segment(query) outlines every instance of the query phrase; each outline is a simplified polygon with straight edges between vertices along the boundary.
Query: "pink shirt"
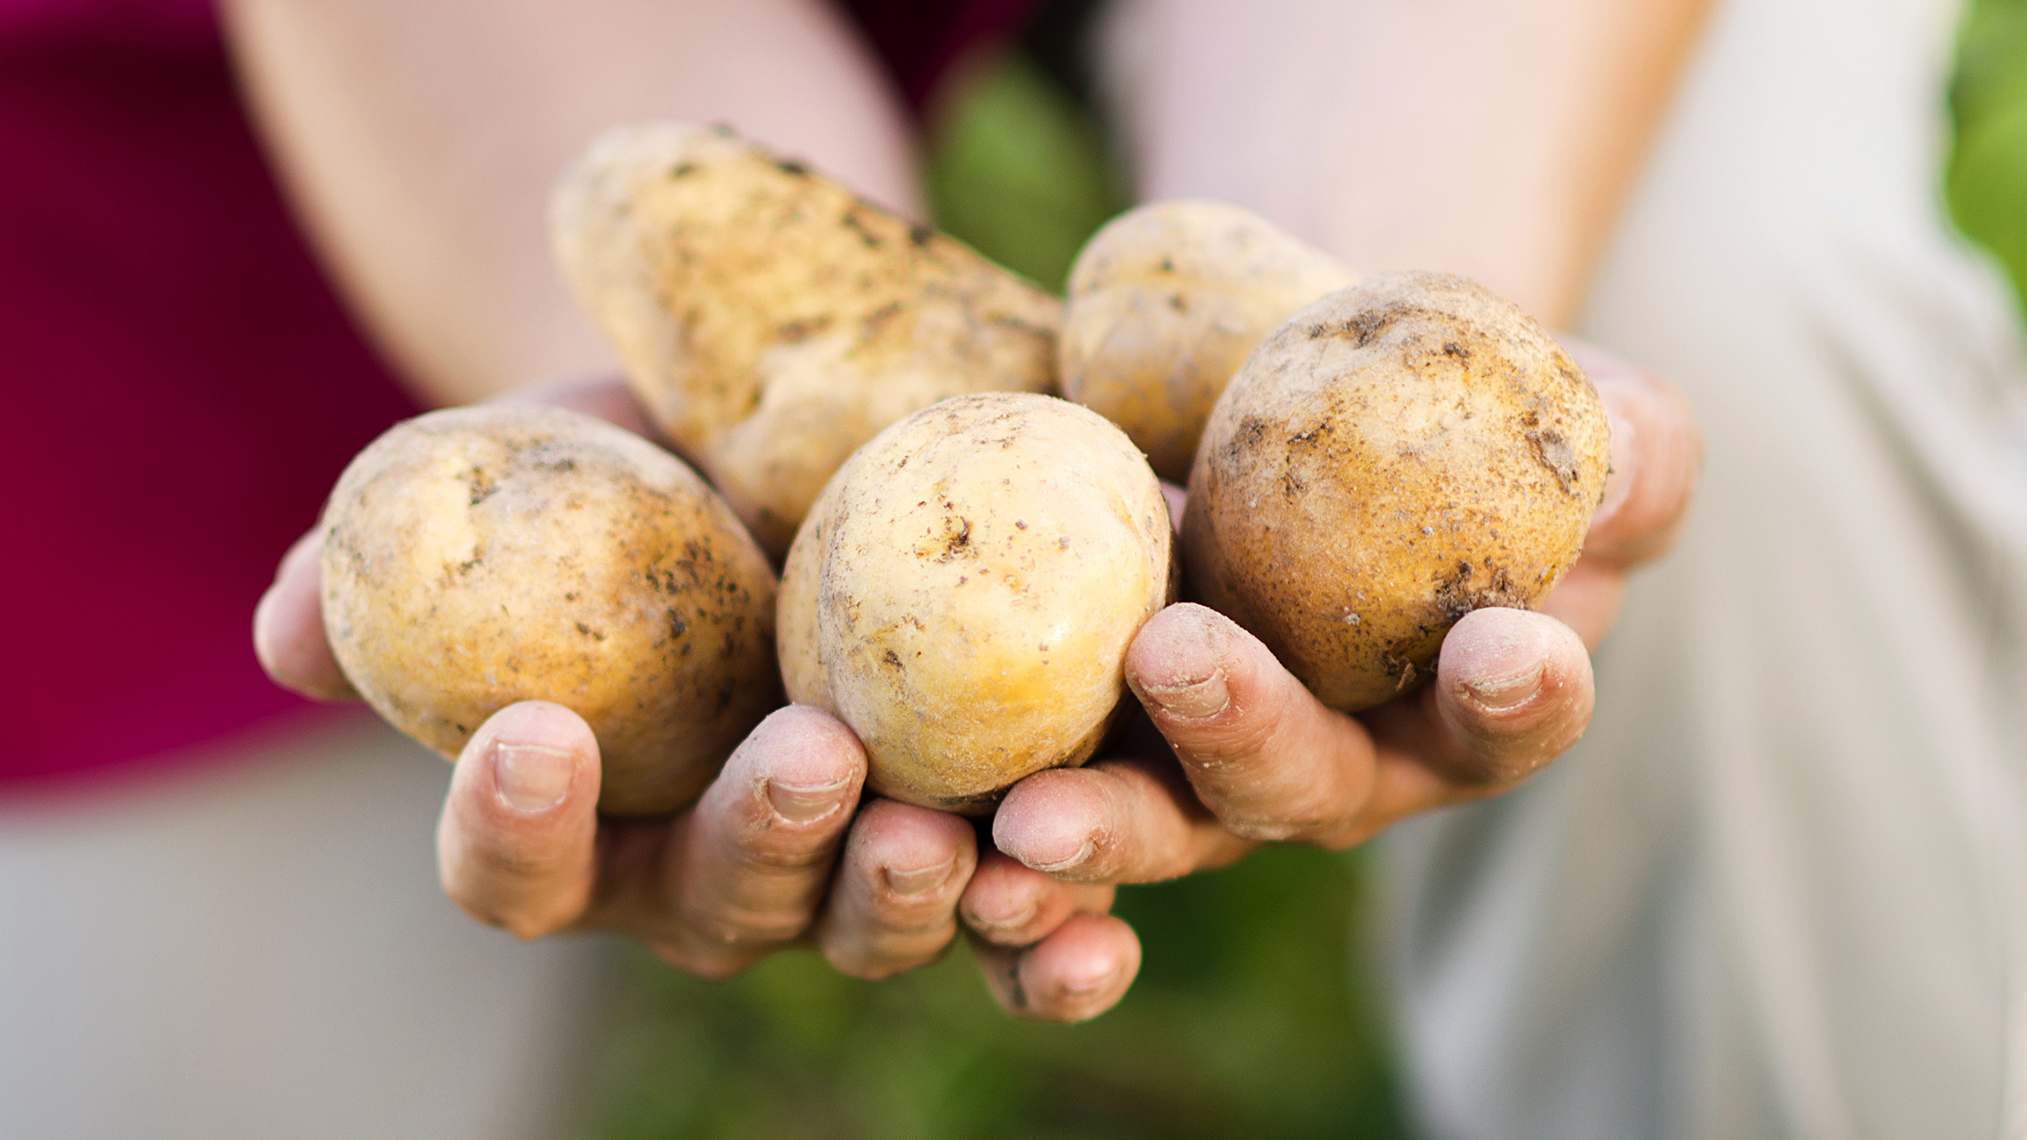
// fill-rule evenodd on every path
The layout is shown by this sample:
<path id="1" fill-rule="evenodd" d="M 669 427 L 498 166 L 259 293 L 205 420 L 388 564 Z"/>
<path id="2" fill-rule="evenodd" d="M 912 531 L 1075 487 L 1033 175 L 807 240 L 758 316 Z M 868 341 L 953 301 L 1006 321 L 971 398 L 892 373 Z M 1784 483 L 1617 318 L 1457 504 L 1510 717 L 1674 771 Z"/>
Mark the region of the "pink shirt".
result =
<path id="1" fill-rule="evenodd" d="M 346 318 L 293 227 L 238 104 L 209 5 L 202 0 L 0 0 L 0 373 L 7 399 L 0 435 L 0 788 L 137 765 L 301 709 L 307 704 L 268 683 L 250 652 L 250 614 L 285 546 L 313 524 L 327 490 L 350 456 L 389 424 L 415 410 Z"/>

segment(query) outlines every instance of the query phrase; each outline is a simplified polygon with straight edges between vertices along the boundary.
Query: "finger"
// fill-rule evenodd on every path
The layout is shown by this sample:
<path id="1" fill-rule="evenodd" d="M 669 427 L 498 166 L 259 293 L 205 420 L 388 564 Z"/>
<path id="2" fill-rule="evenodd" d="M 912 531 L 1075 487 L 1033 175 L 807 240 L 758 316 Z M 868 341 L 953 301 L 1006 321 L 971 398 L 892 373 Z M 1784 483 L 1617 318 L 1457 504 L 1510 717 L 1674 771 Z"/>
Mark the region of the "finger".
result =
<path id="1" fill-rule="evenodd" d="M 1168 509 L 1173 535 L 1180 536 L 1183 517 L 1187 504 L 1187 493 L 1184 487 L 1162 480 L 1159 485 Z"/>
<path id="2" fill-rule="evenodd" d="M 1627 572 L 1596 559 L 1580 558 L 1542 601 L 1538 612 L 1551 616 L 1576 632 L 1586 647 L 1595 648 L 1610 630 L 1624 601 L 1627 582 Z"/>
<path id="3" fill-rule="evenodd" d="M 1126 678 L 1175 752 L 1197 798 L 1234 834 L 1251 840 L 1323 839 L 1345 830 L 1371 793 L 1376 770 L 1372 738 L 1355 719 L 1321 705 L 1251 634 L 1207 607 L 1186 603 L 1168 607 L 1147 622 L 1127 650 Z"/>
<path id="4" fill-rule="evenodd" d="M 984 942 L 1003 947 L 1023 947 L 1041 941 L 1075 914 L 1103 914 L 1109 912 L 1116 892 L 1112 886 L 1065 882 L 1029 868 L 1000 851 L 987 850 L 960 898 L 959 911 L 968 930 Z"/>
<path id="5" fill-rule="evenodd" d="M 678 967 L 711 977 L 733 973 L 778 945 L 801 937 L 812 923 L 865 778 L 865 754 L 845 725 L 812 707 L 790 706 L 772 713 L 743 742 L 691 812 L 677 821 L 662 866 L 645 868 L 636 884 L 616 898 L 604 917 L 643 937 Z"/>
<path id="6" fill-rule="evenodd" d="M 1573 631 L 1547 615 L 1512 609 L 1482 609 L 1466 615 L 1446 635 L 1432 688 L 1419 699 L 1378 712 L 1370 721 L 1383 751 L 1402 751 L 1453 783 L 1509 786 L 1539 769 L 1574 743 L 1587 725 L 1593 706 L 1593 680 L 1588 654 Z"/>
<path id="7" fill-rule="evenodd" d="M 956 907 L 976 864 L 976 836 L 969 821 L 947 813 L 876 798 L 855 819 L 815 935 L 820 949 L 841 973 L 867 979 L 882 978 L 933 962 L 944 952 L 957 930 Z"/>
<path id="8" fill-rule="evenodd" d="M 1009 1014 L 1033 1020 L 1072 1022 L 1087 1020 L 1113 1007 L 1125 994 L 1140 966 L 1141 948 L 1130 926 L 1116 916 L 1074 915 L 1039 944 L 1025 949 L 1012 949 L 974 940 L 974 949 L 991 992 Z"/>
<path id="9" fill-rule="evenodd" d="M 622 376 L 608 374 L 555 382 L 516 391 L 500 398 L 497 402 L 518 405 L 532 404 L 566 409 L 599 418 L 668 447 L 669 443 L 654 423 L 648 412 Z"/>
<path id="10" fill-rule="evenodd" d="M 1035 774 L 1012 787 L 992 820 L 995 846 L 1035 871 L 1079 883 L 1135 883 L 1159 881 L 1230 863 L 1257 844 L 1231 833 L 1198 799 L 1175 761 L 1165 758 L 1104 761 L 1081 769 L 1056 769 Z"/>
<path id="11" fill-rule="evenodd" d="M 1571 345 L 1571 351 L 1594 382 L 1611 427 L 1610 468 L 1604 500 L 1593 517 L 1585 544 L 1585 558 L 1623 569 L 1658 557 L 1673 541 L 1688 510 L 1701 460 L 1701 437 L 1694 411 L 1680 389 L 1591 346 Z"/>
<path id="12" fill-rule="evenodd" d="M 351 699 L 358 696 L 335 661 L 324 627 L 321 607 L 320 566 L 322 535 L 321 528 L 299 539 L 282 558 L 275 581 L 258 602 L 254 616 L 254 645 L 257 658 L 273 681 L 302 695 L 325 700 Z"/>
<path id="13" fill-rule="evenodd" d="M 437 833 L 440 872 L 445 893 L 472 916 L 527 939 L 568 926 L 581 914 L 590 898 L 594 875 L 594 843 L 600 777 L 596 742 L 588 725 L 568 709 L 552 703 L 532 701 L 509 705 L 488 719 L 471 738 L 457 760 Z"/>

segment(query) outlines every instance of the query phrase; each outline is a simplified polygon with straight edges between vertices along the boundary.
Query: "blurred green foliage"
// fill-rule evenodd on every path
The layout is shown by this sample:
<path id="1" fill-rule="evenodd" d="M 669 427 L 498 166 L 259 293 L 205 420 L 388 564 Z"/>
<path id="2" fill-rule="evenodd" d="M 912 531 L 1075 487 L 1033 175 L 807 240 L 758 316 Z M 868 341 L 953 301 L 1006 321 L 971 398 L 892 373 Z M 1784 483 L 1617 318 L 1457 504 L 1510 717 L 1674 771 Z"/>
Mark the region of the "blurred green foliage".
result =
<path id="1" fill-rule="evenodd" d="M 928 202 L 939 226 L 995 260 L 1060 294 L 1070 265 L 1087 235 L 1128 203 L 1095 124 L 1069 93 L 1028 56 L 1015 53 L 977 64 L 961 73 L 930 123 L 925 177 Z"/>
<path id="2" fill-rule="evenodd" d="M 845 980 L 809 951 L 778 956 L 728 984 L 704 983 L 676 974 L 638 950 L 631 951 L 626 1005 L 604 1043 L 595 1135 L 610 1140 L 704 1137 L 726 1140 L 1123 1140 L 1130 1138 L 1391 1137 L 1403 1135 L 1372 1009 L 1366 1004 L 1346 939 L 1361 894 L 1356 861 L 1307 849 L 1263 852 L 1231 869 L 1173 884 L 1122 890 L 1117 910 L 1141 933 L 1147 951 L 1139 980 L 1119 1008 L 1083 1026 L 1044 1025 L 1011 1020 L 988 997 L 969 951 L 961 945 L 937 966 L 877 984 Z"/>
<path id="3" fill-rule="evenodd" d="M 627 949 L 622 1003 L 596 1057 L 590 1134 L 601 1140 L 890 1140 L 1100 1140 L 1407 1136 L 1368 965 L 1359 958 L 1363 861 L 1299 849 L 1271 849 L 1222 872 L 1162 886 L 1122 889 L 1117 909 L 1142 935 L 1146 956 L 1139 980 L 1119 1008 L 1082 1027 L 1011 1021 L 993 1005 L 961 944 L 938 966 L 876 985 L 843 979 L 808 951 L 779 956 L 730 983 L 703 983 L 668 970 L 640 949 Z M 931 121 L 927 193 L 940 226 L 1046 287 L 1058 289 L 1083 238 L 1125 203 L 1099 133 L 1075 99 L 1032 59 L 1016 53 L 970 73 Z M 2027 282 L 2027 0 L 1977 0 L 1967 15 L 1952 100 L 1959 136 L 1947 173 L 1948 198 L 1959 225 Z"/>
<path id="4" fill-rule="evenodd" d="M 2021 296 L 2027 297 L 2027 0 L 1976 0 L 1968 6 L 1961 30 L 1957 71 L 1950 94 L 1957 133 L 1946 176 L 1948 202 L 1957 223 L 1967 236 L 1989 248 L 2006 265 Z"/>

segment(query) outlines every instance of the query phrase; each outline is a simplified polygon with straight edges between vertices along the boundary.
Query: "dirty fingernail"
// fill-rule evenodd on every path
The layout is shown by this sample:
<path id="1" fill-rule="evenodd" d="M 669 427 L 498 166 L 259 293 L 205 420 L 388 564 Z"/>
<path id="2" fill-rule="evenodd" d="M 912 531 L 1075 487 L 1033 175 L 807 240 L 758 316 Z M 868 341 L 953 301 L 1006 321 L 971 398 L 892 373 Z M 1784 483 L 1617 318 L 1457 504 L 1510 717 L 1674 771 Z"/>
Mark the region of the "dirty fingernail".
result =
<path id="1" fill-rule="evenodd" d="M 1038 861 L 1031 861 L 1027 858 L 1021 858 L 1023 862 L 1032 869 L 1047 874 L 1053 874 L 1070 870 L 1087 861 L 1095 852 L 1095 844 L 1087 839 L 1072 853 L 1066 857 L 1046 862 Z"/>
<path id="2" fill-rule="evenodd" d="M 1503 711 L 1521 706 L 1539 692 L 1543 681 L 1544 665 L 1538 661 L 1519 671 L 1496 676 L 1469 679 L 1462 682 L 1462 687 L 1473 702 L 1490 711 Z"/>
<path id="3" fill-rule="evenodd" d="M 984 934 L 1010 933 L 1024 929 L 1038 914 L 1038 905 L 1031 900 L 1026 906 L 1013 911 L 992 915 L 982 914 L 968 909 L 965 916 L 967 924 Z"/>
<path id="4" fill-rule="evenodd" d="M 1058 986 L 1064 994 L 1074 997 L 1089 997 L 1104 991 L 1111 986 L 1119 975 L 1119 969 L 1115 966 L 1101 972 L 1088 974 L 1075 974 L 1059 979 Z"/>
<path id="5" fill-rule="evenodd" d="M 954 863 L 954 857 L 931 866 L 909 869 L 888 868 L 885 873 L 889 886 L 896 894 L 904 896 L 918 896 L 928 893 L 946 881 Z"/>
<path id="6" fill-rule="evenodd" d="M 514 810 L 525 813 L 536 813 L 552 808 L 562 801 L 567 794 L 576 770 L 577 758 L 573 751 L 544 746 L 498 742 L 493 747 L 493 762 L 496 791 L 501 801 Z"/>
<path id="7" fill-rule="evenodd" d="M 1230 697 L 1222 671 L 1213 671 L 1208 677 L 1179 685 L 1146 687 L 1145 692 L 1168 716 L 1185 719 L 1202 719 L 1216 715 L 1229 706 Z"/>
<path id="8" fill-rule="evenodd" d="M 825 784 L 817 785 L 794 785 L 775 780 L 768 780 L 767 794 L 775 812 L 785 820 L 794 823 L 804 823 L 821 819 L 836 809 L 841 801 L 841 793 L 848 783 L 847 778 Z"/>
<path id="9" fill-rule="evenodd" d="M 1230 701 L 1223 664 L 1228 638 L 1224 620 L 1201 606 L 1187 603 L 1169 608 L 1147 624 L 1130 651 L 1129 678 L 1137 692 L 1167 716 L 1185 719 L 1200 719 L 1222 713 Z"/>

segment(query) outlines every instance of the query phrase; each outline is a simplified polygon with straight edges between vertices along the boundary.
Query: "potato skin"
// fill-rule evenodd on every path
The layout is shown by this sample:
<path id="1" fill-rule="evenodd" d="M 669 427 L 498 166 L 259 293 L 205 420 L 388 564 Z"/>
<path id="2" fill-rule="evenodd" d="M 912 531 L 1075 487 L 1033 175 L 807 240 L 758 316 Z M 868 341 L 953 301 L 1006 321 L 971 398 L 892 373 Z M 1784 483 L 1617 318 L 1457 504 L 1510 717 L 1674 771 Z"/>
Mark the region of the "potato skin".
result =
<path id="1" fill-rule="evenodd" d="M 557 256 L 576 293 L 614 343 L 636 390 L 661 430 L 710 477 L 769 553 L 780 557 L 831 472 L 883 427 L 948 395 L 989 390 L 1052 391 L 1060 302 L 950 238 L 894 217 L 796 163 L 779 159 L 722 128 L 649 123 L 610 130 L 565 174 L 551 201 L 551 234 Z"/>
<path id="2" fill-rule="evenodd" d="M 1091 237 L 1072 268 L 1058 357 L 1063 394 L 1119 424 L 1164 479 L 1186 480 L 1205 421 L 1225 385 L 1256 345 L 1295 310 L 1357 279 L 1352 270 L 1246 210 L 1215 201 L 1179 200 L 1147 204 L 1120 215 Z"/>
<path id="3" fill-rule="evenodd" d="M 721 500 L 679 460 L 637 436 L 590 417 L 548 408 L 491 405 L 434 412 L 396 426 L 356 457 L 340 479 L 323 514 L 323 614 L 334 651 L 347 677 L 381 715 L 414 738 L 453 759 L 486 716 L 525 698 L 556 701 L 584 716 L 598 738 L 602 761 L 601 811 L 616 814 L 667 813 L 697 797 L 739 740 L 781 700 L 772 649 L 776 582 L 764 556 Z"/>
<path id="4" fill-rule="evenodd" d="M 1576 559 L 1602 493 L 1608 460 L 1608 425 L 1595 391 L 1576 364 L 1523 312 L 1467 279 L 1431 273 L 1393 273 L 1328 296 L 1295 314 L 1250 357 L 1212 413 L 1192 475 L 1183 538 L 1185 565 L 1204 601 L 1254 632 L 1327 705 L 1353 712 L 1388 700 L 1429 676 L 1444 634 L 1465 612 L 1487 606 L 1534 608 Z"/>
<path id="5" fill-rule="evenodd" d="M 1122 432 L 1085 408 L 1030 393 L 953 397 L 883 431 L 837 473 L 806 520 L 787 561 L 780 606 L 782 671 L 791 700 L 827 709 L 853 728 L 868 750 L 868 786 L 891 799 L 967 814 L 987 814 L 1007 786 L 1034 771 L 1086 761 L 1123 705 L 1125 649 L 1144 622 L 1174 597 L 1169 513 L 1154 475 Z"/>

